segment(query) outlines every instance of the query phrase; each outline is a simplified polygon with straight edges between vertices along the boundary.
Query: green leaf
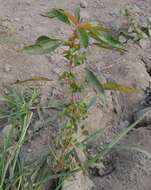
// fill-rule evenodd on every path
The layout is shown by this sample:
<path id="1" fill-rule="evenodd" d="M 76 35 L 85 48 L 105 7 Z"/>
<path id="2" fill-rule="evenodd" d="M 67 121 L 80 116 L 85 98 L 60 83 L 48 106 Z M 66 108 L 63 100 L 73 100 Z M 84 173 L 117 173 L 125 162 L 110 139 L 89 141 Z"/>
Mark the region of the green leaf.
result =
<path id="1" fill-rule="evenodd" d="M 102 24 L 98 22 L 91 21 L 89 22 L 84 22 L 79 24 L 78 27 L 86 30 L 93 33 L 93 32 L 98 31 L 105 31 L 103 32 L 107 31 L 106 32 L 108 31 L 107 28 L 105 28 Z"/>
<path id="2" fill-rule="evenodd" d="M 37 76 L 35 76 L 29 79 L 23 80 L 22 81 L 18 80 L 14 83 L 12 84 L 19 84 L 27 82 L 38 81 L 51 81 L 49 78 Z"/>
<path id="3" fill-rule="evenodd" d="M 104 89 L 102 85 L 95 75 L 94 74 L 93 72 L 86 68 L 87 77 L 88 81 L 92 83 L 99 91 L 99 92 L 104 93 Z"/>
<path id="4" fill-rule="evenodd" d="M 137 90 L 131 87 L 130 87 L 120 84 L 110 82 L 108 83 L 102 84 L 102 85 L 105 91 L 106 90 L 110 90 L 119 91 L 125 93 L 132 93 L 137 92 Z"/>
<path id="5" fill-rule="evenodd" d="M 99 92 L 101 96 L 100 97 L 103 104 L 107 103 L 106 102 L 105 92 L 103 86 L 94 74 L 93 72 L 86 68 L 87 79 L 89 83 L 91 83 L 94 88 Z"/>
<path id="6" fill-rule="evenodd" d="M 68 17 L 63 9 L 52 9 L 52 10 L 48 12 L 44 15 L 43 16 L 51 18 L 57 18 L 61 21 L 65 23 L 70 25 L 70 21 Z"/>
<path id="7" fill-rule="evenodd" d="M 75 15 L 78 20 L 80 20 L 80 7 L 78 7 L 75 11 Z"/>
<path id="8" fill-rule="evenodd" d="M 102 31 L 98 30 L 94 31 L 92 31 L 91 34 L 92 37 L 97 40 L 97 41 L 96 45 L 110 49 L 116 49 L 116 50 L 124 52 L 125 51 L 124 47 L 120 42 L 107 32 Z"/>
<path id="9" fill-rule="evenodd" d="M 80 43 L 82 47 L 87 48 L 88 46 L 89 40 L 89 36 L 87 32 L 88 31 L 86 31 L 83 29 L 79 28 L 78 31 Z"/>
<path id="10" fill-rule="evenodd" d="M 113 49 L 111 46 L 103 42 L 98 42 L 100 43 L 95 43 L 93 44 L 102 48 L 109 49 Z M 121 50 L 120 49 L 120 51 L 121 51 Z"/>
<path id="11" fill-rule="evenodd" d="M 22 51 L 23 52 L 31 54 L 43 54 L 50 53 L 52 52 L 62 44 L 64 43 L 61 40 L 55 39 L 50 38 L 46 36 L 42 36 L 40 37 L 39 37 L 34 45 L 28 46 L 23 48 Z"/>

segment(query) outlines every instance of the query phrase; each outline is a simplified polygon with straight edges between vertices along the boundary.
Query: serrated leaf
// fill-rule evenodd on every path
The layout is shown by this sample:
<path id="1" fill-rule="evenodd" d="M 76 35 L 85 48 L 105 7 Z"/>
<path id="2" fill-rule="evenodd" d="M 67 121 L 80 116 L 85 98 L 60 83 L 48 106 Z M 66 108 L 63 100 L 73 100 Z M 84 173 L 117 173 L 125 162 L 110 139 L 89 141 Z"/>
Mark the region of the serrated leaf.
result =
<path id="1" fill-rule="evenodd" d="M 29 79 L 23 80 L 22 81 L 18 80 L 14 83 L 12 84 L 19 84 L 28 82 L 37 81 L 51 81 L 49 78 L 37 76 L 35 76 Z"/>
<path id="2" fill-rule="evenodd" d="M 88 46 L 89 40 L 89 36 L 87 32 L 88 31 L 83 30 L 85 29 L 80 29 L 79 27 L 78 32 L 79 38 L 81 46 L 85 48 L 89 47 Z"/>
<path id="3" fill-rule="evenodd" d="M 43 16 L 50 18 L 57 18 L 61 21 L 65 23 L 70 25 L 70 21 L 67 15 L 66 15 L 64 10 L 62 9 L 52 9 L 52 10 L 48 12 L 44 15 Z"/>
<path id="4" fill-rule="evenodd" d="M 50 38 L 46 36 L 42 36 L 40 37 L 39 37 L 34 45 L 28 46 L 22 49 L 22 53 L 23 52 L 31 54 L 43 54 L 50 53 L 52 52 L 62 44 L 64 43 L 61 40 L 55 39 Z"/>
<path id="5" fill-rule="evenodd" d="M 119 91 L 125 93 L 133 93 L 138 91 L 134 88 L 130 87 L 120 84 L 110 82 L 108 83 L 102 84 L 102 85 L 105 91 L 106 90 L 110 90 Z"/>
<path id="6" fill-rule="evenodd" d="M 102 47 L 104 46 L 106 48 L 119 50 L 117 51 L 123 51 L 121 52 L 125 51 L 124 47 L 120 42 L 107 32 L 102 31 L 98 30 L 91 32 L 91 36 L 95 39 L 96 39 L 97 43 L 95 44 Z"/>
<path id="7" fill-rule="evenodd" d="M 101 83 L 94 74 L 93 72 L 86 68 L 86 72 L 87 76 L 86 76 L 89 83 L 91 83 L 94 88 L 99 92 L 102 103 L 105 104 L 106 102 L 105 92 L 103 87 Z"/>

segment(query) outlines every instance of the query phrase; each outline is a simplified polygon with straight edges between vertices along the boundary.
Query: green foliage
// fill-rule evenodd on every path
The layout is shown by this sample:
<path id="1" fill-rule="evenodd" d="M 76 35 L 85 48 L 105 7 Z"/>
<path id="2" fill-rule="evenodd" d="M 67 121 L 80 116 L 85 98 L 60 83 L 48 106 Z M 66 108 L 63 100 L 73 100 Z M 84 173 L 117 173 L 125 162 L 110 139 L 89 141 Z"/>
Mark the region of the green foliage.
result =
<path id="1" fill-rule="evenodd" d="M 88 83 L 90 83 L 93 88 L 94 90 L 95 88 L 95 90 L 99 95 L 100 99 L 104 106 L 106 104 L 106 100 L 105 91 L 102 84 L 91 70 L 87 69 L 86 70 L 86 75 Z"/>
<path id="2" fill-rule="evenodd" d="M 70 24 L 70 21 L 67 15 L 66 15 L 64 10 L 62 9 L 52 9 L 51 11 L 47 12 L 44 16 L 51 18 L 56 18 L 63 22 L 67 24 Z"/>
<path id="3" fill-rule="evenodd" d="M 35 76 L 33 77 L 25 80 L 19 81 L 21 80 L 17 80 L 14 84 L 20 84 L 28 82 L 37 81 L 51 81 L 49 78 L 37 76 Z"/>
<path id="4" fill-rule="evenodd" d="M 0 119 L 6 119 L 8 123 L 9 122 L 12 123 L 15 125 L 17 125 L 18 122 L 23 124 L 24 120 L 24 117 L 30 112 L 30 108 L 34 105 L 37 100 L 37 91 L 33 90 L 35 91 L 30 90 L 27 92 L 20 92 L 15 89 L 8 89 L 8 95 L 4 95 L 3 100 L 6 106 L 6 109 L 0 110 Z"/>
<path id="5" fill-rule="evenodd" d="M 98 155 L 93 159 L 89 161 L 83 162 L 80 157 L 81 147 L 85 147 L 86 140 L 82 143 L 79 137 L 79 134 L 82 121 L 88 117 L 88 110 L 93 102 L 92 100 L 90 103 L 85 103 L 84 98 L 82 92 L 84 91 L 86 83 L 78 79 L 80 74 L 75 72 L 75 68 L 85 63 L 86 59 L 86 50 L 89 45 L 89 41 L 92 37 L 94 41 L 95 39 L 94 45 L 101 47 L 110 49 L 114 49 L 121 52 L 125 51 L 124 47 L 118 40 L 111 36 L 109 31 L 100 23 L 91 21 L 83 22 L 80 16 L 80 9 L 76 9 L 75 13 L 73 14 L 69 12 L 62 9 L 53 9 L 42 16 L 50 18 L 56 18 L 72 27 L 73 31 L 72 35 L 67 39 L 63 41 L 58 39 L 55 39 L 44 36 L 38 38 L 35 44 L 24 48 L 22 51 L 31 54 L 45 54 L 53 52 L 60 46 L 64 46 L 65 48 L 63 55 L 67 60 L 68 66 L 66 71 L 60 76 L 60 80 L 67 85 L 67 87 L 69 90 L 68 99 L 66 103 L 61 107 L 62 115 L 65 121 L 57 136 L 56 137 L 54 145 L 50 150 L 48 158 L 50 162 L 50 170 L 51 176 L 45 179 L 39 180 L 39 183 L 35 182 L 33 187 L 36 187 L 45 181 L 45 183 L 49 179 L 56 178 L 61 180 L 61 181 L 72 174 L 88 167 L 98 159 Z M 121 92 L 134 92 L 135 90 L 126 86 L 114 83 L 110 83 L 102 84 L 95 74 L 90 70 L 86 67 L 86 81 L 91 84 L 92 87 L 98 94 L 104 104 L 106 100 L 105 95 L 105 90 L 117 90 Z M 34 77 L 25 81 L 40 80 L 49 81 L 49 79 L 42 77 Z M 109 151 L 121 138 L 118 137 L 108 148 Z"/>
<path id="6" fill-rule="evenodd" d="M 83 86 L 82 85 L 77 83 L 78 82 L 73 81 L 70 85 L 70 89 L 72 93 L 74 93 L 81 92 L 83 88 Z"/>
<path id="7" fill-rule="evenodd" d="M 76 49 L 78 48 L 73 48 L 69 49 L 68 51 L 66 51 L 64 55 L 66 59 L 67 58 L 69 61 L 72 60 L 72 64 L 75 66 L 77 66 L 81 65 L 85 62 L 86 58 L 86 56 L 85 52 L 81 52 L 78 50 Z"/>
<path id="8" fill-rule="evenodd" d="M 80 14 L 80 7 L 79 7 L 75 10 L 74 14 L 75 16 L 78 20 L 79 22 L 81 17 Z"/>
<path id="9" fill-rule="evenodd" d="M 96 88 L 97 91 L 101 93 L 99 94 L 104 94 L 105 92 L 105 90 L 120 91 L 118 92 L 129 93 L 133 93 L 138 91 L 134 88 L 124 85 L 116 83 L 111 82 L 105 83 L 104 84 L 100 82 L 93 72 L 87 69 L 86 68 L 87 74 L 87 78 L 88 82 L 92 83 L 93 87 Z"/>
<path id="10" fill-rule="evenodd" d="M 94 38 L 96 41 L 96 45 L 102 46 L 103 47 L 112 48 L 118 50 L 123 51 L 124 49 L 123 45 L 117 40 L 110 35 L 106 28 L 101 25 L 100 23 L 94 22 L 81 22 L 80 17 L 80 10 L 77 9 L 75 15 L 61 9 L 54 9 L 50 11 L 44 16 L 46 16 L 50 18 L 57 18 L 63 22 L 67 23 L 68 24 L 73 24 L 75 28 L 74 35 L 66 42 L 68 43 L 62 43 L 62 41 L 57 39 L 48 38 L 47 36 L 42 36 L 38 38 L 35 44 L 28 47 L 26 47 L 22 50 L 24 51 L 31 54 L 40 54 L 49 53 L 53 51 L 58 47 L 61 45 L 69 45 L 70 48 L 75 48 L 75 44 L 76 45 L 81 45 L 81 47 L 87 48 L 89 43 L 89 38 Z M 78 44 L 74 42 L 78 40 L 80 40 Z"/>
<path id="11" fill-rule="evenodd" d="M 95 90 L 99 90 L 97 91 L 100 92 L 102 94 L 104 94 L 104 89 L 101 83 L 97 78 L 93 72 L 91 70 L 87 69 L 86 68 L 87 78 L 88 82 L 92 83 L 93 87 L 97 89 Z"/>
<path id="12" fill-rule="evenodd" d="M 70 104 L 67 106 L 66 107 L 64 110 L 64 114 L 71 118 L 72 119 L 76 120 L 74 121 L 79 121 L 85 119 L 86 119 L 87 115 L 87 106 L 85 102 L 81 101 L 79 102 L 78 102 Z"/>
<path id="13" fill-rule="evenodd" d="M 88 31 L 83 30 L 85 29 L 79 28 L 78 31 L 79 38 L 81 47 L 87 48 L 89 43 L 89 36 L 87 32 Z"/>
<path id="14" fill-rule="evenodd" d="M 11 128 L 10 132 L 5 138 L 4 144 L 0 145 L 0 189 L 3 190 L 17 189 L 26 190 L 44 190 L 47 184 L 50 180 L 59 179 L 56 189 L 62 186 L 62 181 L 68 177 L 83 169 L 85 170 L 92 166 L 98 161 L 102 160 L 107 153 L 131 130 L 146 116 L 144 114 L 140 119 L 130 126 L 120 134 L 116 136 L 114 140 L 109 144 L 99 153 L 92 158 L 83 162 L 81 162 L 79 154 L 79 150 L 85 150 L 88 142 L 90 143 L 97 138 L 102 134 L 102 130 L 100 130 L 82 140 L 75 134 L 75 123 L 69 120 L 60 131 L 56 139 L 56 142 L 52 148 L 47 156 L 43 158 L 30 163 L 25 162 L 22 156 L 22 147 L 25 141 L 26 134 L 28 129 L 31 124 L 32 119 L 34 112 L 31 111 L 30 106 L 32 106 L 35 101 L 35 94 L 32 98 L 32 90 L 31 93 L 27 92 L 22 94 L 15 92 L 15 99 L 19 100 L 20 107 L 15 105 L 19 102 L 13 102 L 12 93 L 8 95 L 8 97 L 5 96 L 5 102 L 8 107 L 16 113 L 18 107 L 23 108 L 25 103 L 29 109 L 22 116 L 22 122 L 19 123 L 21 128 L 21 132 L 18 140 L 14 143 L 13 135 L 12 131 L 16 128 Z M 75 105 L 68 105 L 66 108 L 67 114 L 73 113 L 76 111 L 80 118 L 84 119 L 86 117 L 87 105 L 82 101 Z M 151 156 L 148 152 L 138 149 L 136 146 L 133 150 L 141 152 L 146 155 Z M 82 112 L 79 114 L 79 110 Z M 79 109 L 76 108 L 79 107 Z M 11 111 L 10 116 L 11 117 Z"/>
<path id="15" fill-rule="evenodd" d="M 10 189 L 17 190 L 44 190 L 48 181 L 46 179 L 50 173 L 50 169 L 47 163 L 47 157 L 41 158 L 37 158 L 39 159 L 29 162 L 25 161 L 23 150 L 23 145 L 25 144 L 27 137 L 27 132 L 32 122 L 35 113 L 32 107 L 37 105 L 38 101 L 37 99 L 38 97 L 37 91 L 33 90 L 29 91 L 19 91 L 14 89 L 12 90 L 10 89 L 7 95 L 5 95 L 3 100 L 6 108 L 2 110 L 0 114 L 0 121 L 4 121 L 2 122 L 11 125 L 10 129 L 5 132 L 4 140 L 0 145 L 0 190 L 12 190 Z M 41 181 L 45 181 L 46 182 L 38 183 Z M 51 177 L 55 178 L 56 176 Z"/>
<path id="16" fill-rule="evenodd" d="M 66 72 L 62 72 L 64 73 L 60 76 L 60 79 L 69 80 L 74 80 L 75 79 L 75 75 L 73 73 L 65 71 Z"/>
<path id="17" fill-rule="evenodd" d="M 24 189 L 22 185 L 25 181 L 24 180 L 25 175 L 21 175 L 22 171 L 22 164 L 20 159 L 21 157 L 21 149 L 23 144 L 24 144 L 27 131 L 31 123 L 32 118 L 33 114 L 30 110 L 30 105 L 31 107 L 34 102 L 36 97 L 35 91 L 31 97 L 29 94 L 18 94 L 18 92 L 14 90 L 9 93 L 11 94 L 5 96 L 4 99 L 6 106 L 6 111 L 1 112 L 1 120 L 4 119 L 8 121 L 11 125 L 11 127 L 9 131 L 5 136 L 3 144 L 0 145 L 0 188 L 1 190 L 8 189 Z M 17 135 L 18 139 L 15 143 L 14 141 L 14 133 Z"/>
<path id="18" fill-rule="evenodd" d="M 115 49 L 122 52 L 126 50 L 124 48 L 123 46 L 119 41 L 112 37 L 109 33 L 100 31 L 99 30 L 93 31 L 92 30 L 91 35 L 92 37 L 98 41 L 94 44 L 96 45 L 104 48 L 111 49 Z"/>
<path id="19" fill-rule="evenodd" d="M 61 40 L 55 39 L 50 38 L 46 36 L 42 36 L 38 38 L 35 44 L 24 48 L 22 51 L 30 54 L 43 54 L 50 53 L 52 52 L 60 46 L 63 42 Z"/>
<path id="20" fill-rule="evenodd" d="M 102 85 L 105 90 L 112 90 L 121 92 L 126 93 L 130 93 L 137 92 L 137 90 L 131 87 L 130 87 L 123 85 L 115 83 L 113 83 L 109 82 L 111 83 L 106 83 Z"/>

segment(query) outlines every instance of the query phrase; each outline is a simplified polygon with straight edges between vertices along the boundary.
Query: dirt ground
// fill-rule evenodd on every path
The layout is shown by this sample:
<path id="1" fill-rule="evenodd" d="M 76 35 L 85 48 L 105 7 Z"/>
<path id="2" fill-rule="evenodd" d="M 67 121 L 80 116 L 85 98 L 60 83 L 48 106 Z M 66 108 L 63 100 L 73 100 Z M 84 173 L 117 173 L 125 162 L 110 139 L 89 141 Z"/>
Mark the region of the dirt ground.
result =
<path id="1" fill-rule="evenodd" d="M 52 81 L 41 84 L 43 102 L 51 94 L 54 89 L 54 83 L 59 75 L 63 70 L 64 59 L 58 55 L 50 56 L 31 56 L 20 53 L 17 50 L 28 44 L 34 42 L 36 38 L 42 35 L 47 35 L 56 37 L 65 38 L 70 32 L 69 28 L 63 24 L 55 20 L 50 20 L 39 15 L 54 7 L 73 10 L 84 1 L 76 0 L 0 0 L 0 89 L 2 90 L 4 85 L 10 84 L 18 80 L 25 80 L 33 76 L 42 76 L 49 77 Z M 107 115 L 107 119 L 103 120 L 104 115 L 96 109 L 93 114 L 97 122 L 95 127 L 89 131 L 94 131 L 100 127 L 107 127 L 106 136 L 106 141 L 110 142 L 112 135 L 127 126 L 133 119 L 134 112 L 142 108 L 143 103 L 146 96 L 144 92 L 151 81 L 150 74 L 141 58 L 144 58 L 147 66 L 151 68 L 151 46 L 150 39 L 148 39 L 149 43 L 148 47 L 142 48 L 135 44 L 130 42 L 126 44 L 128 52 L 123 55 L 114 51 L 102 50 L 92 47 L 88 51 L 88 61 L 99 74 L 103 74 L 108 80 L 132 86 L 140 90 L 137 94 L 126 95 L 117 93 L 113 93 L 109 95 L 111 100 L 111 105 Z M 115 157 L 114 155 L 111 161 L 114 163 L 114 171 L 110 174 L 103 177 L 95 176 L 91 176 L 94 183 L 94 190 L 151 190 L 151 160 L 142 153 L 137 151 L 123 150 L 117 148 Z M 98 20 L 111 28 L 120 18 L 119 12 L 124 9 L 126 5 L 136 6 L 149 17 L 151 17 L 151 0 L 85 0 L 86 7 L 80 10 L 84 19 Z M 129 134 L 127 138 L 122 142 L 128 146 L 134 145 L 151 153 L 151 129 L 149 125 L 144 125 Z M 30 152 L 35 152 L 38 154 L 42 147 L 50 143 L 50 132 L 47 128 L 40 134 L 42 138 L 36 137 L 29 146 Z M 102 71 L 102 68 L 111 67 L 108 71 Z M 94 123 L 91 119 L 90 122 Z"/>

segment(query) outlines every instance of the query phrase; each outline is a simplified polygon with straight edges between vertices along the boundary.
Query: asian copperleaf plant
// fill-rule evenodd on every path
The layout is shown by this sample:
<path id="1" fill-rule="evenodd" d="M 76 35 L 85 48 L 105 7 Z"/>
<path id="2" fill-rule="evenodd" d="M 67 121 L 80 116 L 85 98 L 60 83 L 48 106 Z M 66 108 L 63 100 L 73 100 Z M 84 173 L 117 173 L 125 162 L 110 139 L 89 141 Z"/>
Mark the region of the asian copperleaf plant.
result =
<path id="1" fill-rule="evenodd" d="M 98 22 L 88 21 L 85 22 L 81 19 L 79 7 L 74 13 L 71 13 L 62 9 L 53 9 L 42 16 L 50 18 L 50 19 L 55 18 L 63 22 L 71 27 L 73 31 L 72 35 L 68 39 L 64 40 L 56 39 L 45 36 L 40 36 L 34 44 L 26 47 L 21 51 L 31 54 L 46 54 L 54 52 L 58 47 L 64 46 L 65 48 L 63 55 L 66 58 L 68 66 L 66 71 L 61 74 L 60 78 L 63 82 L 67 84 L 70 94 L 68 94 L 69 99 L 63 110 L 63 114 L 66 119 L 64 125 L 56 138 L 55 148 L 51 150 L 51 159 L 52 169 L 53 173 L 57 174 L 63 171 L 71 171 L 81 166 L 80 159 L 78 155 L 79 141 L 76 135 L 78 131 L 81 126 L 81 121 L 86 119 L 88 115 L 88 104 L 84 101 L 84 97 L 77 98 L 77 94 L 82 93 L 84 89 L 87 84 L 91 83 L 96 92 L 101 94 L 101 98 L 105 96 L 105 90 L 115 90 L 126 93 L 137 91 L 130 87 L 115 83 L 108 83 L 102 84 L 98 79 L 91 69 L 87 67 L 83 70 L 86 72 L 86 77 L 85 81 L 81 83 L 77 78 L 77 75 L 74 69 L 79 66 L 85 63 L 86 59 L 86 50 L 90 44 L 90 40 L 93 39 L 94 43 L 93 44 L 99 47 L 116 50 L 122 52 L 126 51 L 123 46 L 120 42 L 110 35 L 108 29 Z M 37 77 L 37 76 L 25 81 L 36 80 L 50 80 L 44 77 Z"/>

